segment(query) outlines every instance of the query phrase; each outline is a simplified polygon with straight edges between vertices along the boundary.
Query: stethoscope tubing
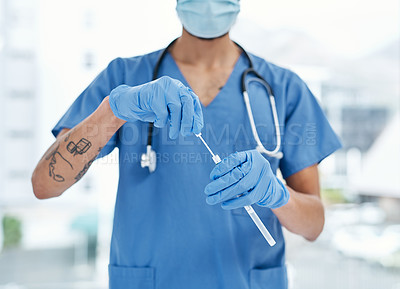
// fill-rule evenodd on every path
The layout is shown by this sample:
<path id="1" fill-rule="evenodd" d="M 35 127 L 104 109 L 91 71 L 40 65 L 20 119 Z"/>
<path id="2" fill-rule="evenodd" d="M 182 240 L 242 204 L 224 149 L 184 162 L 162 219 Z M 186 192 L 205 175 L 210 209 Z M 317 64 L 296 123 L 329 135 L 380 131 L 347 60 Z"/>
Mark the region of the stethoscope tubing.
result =
<path id="1" fill-rule="evenodd" d="M 281 141 L 280 126 L 276 106 L 275 97 L 272 89 L 268 82 L 255 70 L 251 58 L 244 48 L 239 45 L 238 43 L 234 42 L 242 51 L 248 61 L 249 66 L 243 73 L 241 79 L 241 89 L 243 97 L 246 107 L 253 136 L 257 144 L 256 148 L 259 152 L 268 156 L 278 158 L 278 159 L 282 158 L 283 154 L 279 151 L 281 147 Z M 273 117 L 274 127 L 275 125 L 276 141 L 277 143 L 275 149 L 271 151 L 267 150 L 262 144 L 257 131 L 251 107 L 249 96 L 247 90 L 246 77 L 248 74 L 252 74 L 257 77 L 250 81 L 255 81 L 261 83 L 265 88 L 268 95 Z M 175 39 L 165 48 L 159 56 L 156 63 L 155 67 L 153 71 L 152 80 L 157 80 L 159 71 L 162 62 L 168 52 L 169 48 L 175 43 L 177 39 Z M 148 131 L 147 144 L 147 148 L 151 149 L 152 145 L 152 139 L 154 127 L 154 123 L 149 123 Z"/>

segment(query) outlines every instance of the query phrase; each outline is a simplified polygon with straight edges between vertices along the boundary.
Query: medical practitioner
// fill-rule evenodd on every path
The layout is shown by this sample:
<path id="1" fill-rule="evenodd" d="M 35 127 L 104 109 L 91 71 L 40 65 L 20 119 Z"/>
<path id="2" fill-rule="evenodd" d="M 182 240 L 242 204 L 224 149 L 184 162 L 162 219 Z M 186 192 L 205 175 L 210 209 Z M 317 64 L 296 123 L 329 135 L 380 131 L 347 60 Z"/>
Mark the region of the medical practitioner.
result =
<path id="1" fill-rule="evenodd" d="M 285 243 L 282 233 L 282 226 L 310 241 L 315 240 L 321 232 L 324 224 L 324 209 L 321 201 L 317 166 L 322 160 L 340 147 L 340 143 L 307 85 L 294 73 L 251 54 L 247 57 L 244 51 L 230 39 L 229 32 L 240 10 L 240 0 L 178 0 L 176 9 L 183 26 L 182 35 L 162 54 L 164 50 L 130 58 L 116 58 L 93 81 L 74 102 L 52 131 L 57 138 L 39 162 L 32 176 L 33 191 L 39 200 L 59 196 L 85 174 L 94 160 L 106 156 L 117 146 L 119 150 L 119 182 L 115 210 L 109 268 L 109 285 L 111 289 L 132 289 L 227 288 L 231 289 L 288 288 L 285 261 Z M 278 147 L 279 152 L 266 154 L 258 152 L 242 93 L 242 75 L 250 66 L 251 61 L 255 71 L 270 85 L 276 104 L 271 103 L 267 89 L 254 73 L 246 74 L 245 81 L 254 119 L 262 146 L 270 152 Z M 243 207 L 251 204 L 276 241 L 276 246 L 269 246 Z M 142 167 L 141 158 L 148 148 L 155 151 L 156 168 Z M 200 133 L 222 161 L 216 165 L 205 147 L 195 135 Z M 285 181 L 278 179 L 276 173 L 279 168 Z M 274 122 L 275 107 L 278 123 Z M 155 126 L 149 131 L 150 122 Z"/>

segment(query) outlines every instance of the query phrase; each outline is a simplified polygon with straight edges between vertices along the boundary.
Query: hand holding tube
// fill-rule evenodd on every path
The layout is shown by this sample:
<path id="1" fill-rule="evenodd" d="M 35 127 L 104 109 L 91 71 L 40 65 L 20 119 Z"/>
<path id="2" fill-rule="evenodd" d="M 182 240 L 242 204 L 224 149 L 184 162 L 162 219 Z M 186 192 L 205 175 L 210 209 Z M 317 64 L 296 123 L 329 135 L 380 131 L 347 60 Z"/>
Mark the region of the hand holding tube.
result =
<path id="1" fill-rule="evenodd" d="M 271 208 L 277 208 L 286 204 L 289 199 L 289 193 L 285 186 L 279 181 L 273 173 L 267 160 L 256 150 L 237 152 L 227 157 L 220 163 L 216 165 L 210 174 L 211 182 L 206 186 L 205 191 L 207 197 L 207 203 L 213 205 L 220 202 L 223 209 L 233 209 L 251 205 L 255 203 L 261 206 Z"/>
<path id="2" fill-rule="evenodd" d="M 275 246 L 276 242 L 262 222 L 255 211 L 254 210 L 251 205 L 245 205 L 244 207 L 251 218 L 265 239 L 266 239 L 270 246 Z M 215 164 L 218 165 L 222 162 L 219 156 L 214 154 L 208 145 L 202 137 L 200 132 L 199 134 L 195 134 L 203 143 L 212 156 L 212 158 Z M 210 174 L 213 175 L 213 173 Z"/>
<path id="3" fill-rule="evenodd" d="M 200 101 L 191 89 L 186 87 L 178 80 L 165 76 L 156 80 L 137 86 L 131 87 L 127 85 L 120 85 L 111 91 L 109 99 L 110 107 L 116 117 L 129 122 L 133 122 L 138 120 L 148 122 L 154 122 L 154 126 L 159 127 L 164 127 L 169 123 L 170 127 L 169 136 L 173 139 L 178 137 L 179 132 L 185 136 L 194 133 L 200 133 L 203 126 L 203 118 Z"/>

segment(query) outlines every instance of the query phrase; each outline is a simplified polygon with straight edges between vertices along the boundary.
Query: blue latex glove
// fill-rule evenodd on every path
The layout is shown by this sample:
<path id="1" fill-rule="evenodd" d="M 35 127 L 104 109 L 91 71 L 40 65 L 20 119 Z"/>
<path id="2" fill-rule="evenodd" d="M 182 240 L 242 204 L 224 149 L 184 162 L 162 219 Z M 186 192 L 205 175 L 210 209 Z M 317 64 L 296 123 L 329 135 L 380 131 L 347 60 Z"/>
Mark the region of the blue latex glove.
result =
<path id="1" fill-rule="evenodd" d="M 109 101 L 111 109 L 116 117 L 129 122 L 133 122 L 139 120 L 147 122 L 154 122 L 154 126 L 159 127 L 163 127 L 170 123 L 169 137 L 173 139 L 177 138 L 180 132 L 185 136 L 195 133 L 196 134 L 200 133 L 203 126 L 203 116 L 200 102 L 198 98 L 191 89 L 185 86 L 178 80 L 165 76 L 156 80 L 137 86 L 132 87 L 125 85 L 121 85 L 112 90 L 109 97 Z"/>
<path id="2" fill-rule="evenodd" d="M 205 192 L 208 196 L 205 201 L 211 205 L 221 203 L 222 209 L 233 209 L 242 207 L 256 203 L 261 206 L 271 208 L 277 208 L 286 204 L 289 199 L 289 193 L 287 189 L 273 173 L 269 163 L 257 150 L 251 150 L 233 153 L 214 167 L 210 174 L 211 181 L 205 188 Z"/>

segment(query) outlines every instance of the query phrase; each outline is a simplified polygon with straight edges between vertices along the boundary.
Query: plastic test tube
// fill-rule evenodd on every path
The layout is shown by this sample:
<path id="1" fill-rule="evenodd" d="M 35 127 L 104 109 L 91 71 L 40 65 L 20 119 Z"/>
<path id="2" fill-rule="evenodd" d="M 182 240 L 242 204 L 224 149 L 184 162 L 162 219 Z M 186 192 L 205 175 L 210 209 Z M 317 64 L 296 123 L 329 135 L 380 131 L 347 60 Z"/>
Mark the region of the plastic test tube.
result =
<path id="1" fill-rule="evenodd" d="M 256 212 L 254 210 L 252 206 L 244 206 L 245 209 L 255 224 L 270 246 L 275 246 L 276 242 L 267 229 L 260 219 Z M 208 150 L 212 156 L 212 158 L 215 164 L 217 164 L 222 161 L 221 160 L 219 156 L 214 154 L 209 147 L 202 137 L 200 132 L 200 134 L 196 134 L 197 137 L 201 140 Z"/>

